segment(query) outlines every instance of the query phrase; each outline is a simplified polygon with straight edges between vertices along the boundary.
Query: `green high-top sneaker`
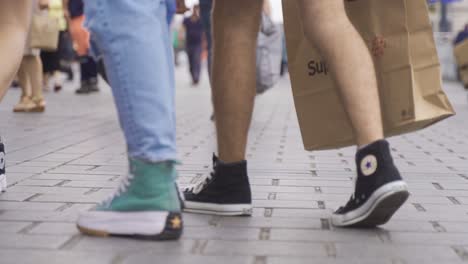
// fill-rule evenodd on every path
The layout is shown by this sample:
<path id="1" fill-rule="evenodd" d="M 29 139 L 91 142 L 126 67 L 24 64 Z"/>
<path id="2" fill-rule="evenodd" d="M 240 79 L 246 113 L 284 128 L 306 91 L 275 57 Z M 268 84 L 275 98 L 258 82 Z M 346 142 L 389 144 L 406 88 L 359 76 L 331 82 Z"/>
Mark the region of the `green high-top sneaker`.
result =
<path id="1" fill-rule="evenodd" d="M 183 225 L 181 211 L 181 202 L 179 198 L 179 193 L 175 183 L 176 173 L 174 162 L 166 162 L 153 164 L 135 160 L 130 160 L 130 173 L 122 182 L 113 196 L 103 202 L 92 211 L 86 212 L 81 214 L 77 222 L 77 227 L 82 233 L 94 236 L 129 236 L 137 238 L 157 240 L 170 240 L 177 239 L 182 235 Z"/>

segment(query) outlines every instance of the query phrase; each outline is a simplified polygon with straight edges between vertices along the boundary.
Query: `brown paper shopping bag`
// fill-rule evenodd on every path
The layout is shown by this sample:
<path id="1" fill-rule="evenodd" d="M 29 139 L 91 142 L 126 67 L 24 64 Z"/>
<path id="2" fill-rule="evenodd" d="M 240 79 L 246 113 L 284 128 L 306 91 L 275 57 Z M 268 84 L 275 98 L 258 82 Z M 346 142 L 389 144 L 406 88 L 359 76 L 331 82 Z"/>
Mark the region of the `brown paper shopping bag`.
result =
<path id="1" fill-rule="evenodd" d="M 48 16 L 47 13 L 41 13 L 37 14 L 34 14 L 32 20 L 31 24 L 29 44 L 31 48 L 37 48 L 43 50 L 49 51 L 53 51 L 57 50 L 58 46 L 59 38 L 59 27 L 58 23 L 55 19 Z"/>
<path id="2" fill-rule="evenodd" d="M 468 88 L 468 39 L 455 46 L 454 52 L 457 63 L 458 68 L 461 79 L 464 85 Z"/>
<path id="3" fill-rule="evenodd" d="M 368 45 L 374 59 L 379 83 L 379 90 L 383 114 L 385 136 L 392 136 L 421 129 L 453 115 L 454 111 L 442 89 L 442 85 L 439 62 L 425 0 L 355 0 L 346 2 L 348 15 Z M 349 146 L 355 144 L 353 132 L 326 62 L 304 36 L 302 23 L 296 0 L 283 1 L 283 6 L 290 73 L 295 103 L 304 144 L 306 150 L 318 150 Z"/>

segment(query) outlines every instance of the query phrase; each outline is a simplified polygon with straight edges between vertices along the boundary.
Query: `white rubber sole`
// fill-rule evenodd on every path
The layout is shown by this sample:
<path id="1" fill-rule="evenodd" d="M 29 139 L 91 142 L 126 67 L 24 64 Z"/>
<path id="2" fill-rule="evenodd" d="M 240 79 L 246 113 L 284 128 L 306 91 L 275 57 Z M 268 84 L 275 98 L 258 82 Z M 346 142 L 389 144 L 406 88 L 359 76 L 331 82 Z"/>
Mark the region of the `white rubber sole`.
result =
<path id="1" fill-rule="evenodd" d="M 159 240 L 178 239 L 182 233 L 183 225 L 180 213 L 160 212 L 117 212 L 95 211 L 90 211 L 81 214 L 77 222 L 78 229 L 83 233 L 88 235 L 105 237 L 106 236 L 128 236 Z"/>
<path id="2" fill-rule="evenodd" d="M 393 215 L 404 203 L 409 196 L 408 187 L 404 181 L 396 181 L 384 185 L 374 192 L 365 204 L 353 211 L 343 214 L 332 214 L 331 221 L 334 226 L 341 227 L 373 227 L 384 224 L 389 221 Z"/>
<path id="3" fill-rule="evenodd" d="M 184 211 L 186 212 L 202 214 L 216 215 L 225 216 L 248 216 L 252 215 L 253 208 L 251 204 L 230 204 L 228 205 L 209 203 L 194 202 L 188 201 L 184 201 Z"/>
<path id="4" fill-rule="evenodd" d="M 7 183 L 6 176 L 5 174 L 1 174 L 0 177 L 0 193 L 3 192 L 5 192 L 7 188 Z"/>

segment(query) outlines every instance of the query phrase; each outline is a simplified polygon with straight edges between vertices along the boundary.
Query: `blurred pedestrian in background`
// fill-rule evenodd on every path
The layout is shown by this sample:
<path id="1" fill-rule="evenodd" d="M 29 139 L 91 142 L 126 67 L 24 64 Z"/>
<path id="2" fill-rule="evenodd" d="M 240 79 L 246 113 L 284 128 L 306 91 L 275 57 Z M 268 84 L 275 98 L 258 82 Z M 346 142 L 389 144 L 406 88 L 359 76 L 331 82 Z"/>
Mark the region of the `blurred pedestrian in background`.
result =
<path id="1" fill-rule="evenodd" d="M 98 84 L 98 72 L 97 65 L 94 59 L 88 54 L 90 45 L 90 34 L 83 25 L 85 20 L 84 13 L 84 5 L 82 0 L 64 0 L 65 8 L 65 15 L 68 19 L 69 23 L 69 31 L 72 37 L 74 45 L 74 48 L 79 58 L 81 77 L 81 85 L 76 91 L 77 94 L 87 94 L 99 91 Z"/>
<path id="2" fill-rule="evenodd" d="M 52 18 L 56 19 L 58 23 L 60 32 L 59 35 L 59 40 L 58 49 L 54 51 L 41 51 L 41 57 L 43 65 L 44 79 L 45 88 L 47 89 L 49 86 L 49 82 L 53 82 L 53 87 L 56 92 L 62 90 L 62 81 L 60 78 L 60 72 L 61 67 L 60 63 L 61 59 L 61 51 L 64 51 L 63 47 L 66 43 L 64 41 L 66 33 L 67 25 L 63 8 L 62 0 L 39 0 L 40 7 L 48 10 L 48 15 Z"/>
<path id="3" fill-rule="evenodd" d="M 200 80 L 201 64 L 201 60 L 203 37 L 203 26 L 200 17 L 200 9 L 199 5 L 195 5 L 192 10 L 192 13 L 190 17 L 185 18 L 183 24 L 185 28 L 186 34 L 186 50 L 188 58 L 189 64 L 189 68 L 192 79 L 192 84 L 197 86 Z"/>
<path id="4" fill-rule="evenodd" d="M 30 45 L 29 37 L 26 43 L 22 60 L 17 74 L 19 85 L 21 88 L 21 95 L 19 103 L 14 106 L 13 111 L 16 112 L 44 112 L 46 104 L 42 94 L 43 84 L 43 69 L 40 57 L 40 50 L 35 48 L 31 48 Z M 39 9 L 38 0 L 33 1 L 34 13 L 40 12 Z"/>
<path id="5" fill-rule="evenodd" d="M 207 46 L 208 55 L 207 59 L 208 69 L 208 73 L 211 77 L 211 70 L 212 52 L 212 48 L 211 15 L 213 3 L 213 0 L 201 0 L 199 1 L 200 13 L 201 21 L 203 26 L 203 30 L 205 35 Z"/>
<path id="6" fill-rule="evenodd" d="M 459 32 L 454 40 L 454 46 L 456 46 L 468 39 L 468 22 L 463 29 Z M 455 66 L 456 66 L 457 79 L 458 81 L 462 81 L 462 77 L 460 72 L 459 65 L 456 64 Z M 468 90 L 468 84 L 464 84 L 466 90 L 467 88 Z"/>
<path id="7" fill-rule="evenodd" d="M 173 40 L 174 56 L 174 60 L 175 66 L 179 66 L 180 62 L 179 61 L 179 53 L 185 50 L 185 33 L 183 29 L 183 27 L 178 26 L 174 26 L 172 34 Z"/>

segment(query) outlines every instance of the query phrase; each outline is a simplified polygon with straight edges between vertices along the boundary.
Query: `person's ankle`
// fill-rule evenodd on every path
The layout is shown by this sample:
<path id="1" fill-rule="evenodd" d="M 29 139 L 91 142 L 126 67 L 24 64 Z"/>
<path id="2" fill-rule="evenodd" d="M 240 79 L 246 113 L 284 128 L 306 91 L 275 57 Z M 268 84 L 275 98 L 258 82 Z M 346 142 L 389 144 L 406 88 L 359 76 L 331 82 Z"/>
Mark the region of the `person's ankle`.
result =
<path id="1" fill-rule="evenodd" d="M 364 149 L 369 146 L 377 142 L 382 141 L 386 141 L 385 138 L 381 137 L 381 138 L 372 139 L 372 140 L 363 141 L 359 143 L 358 142 L 357 149 L 358 151 L 362 149 Z"/>
<path id="2" fill-rule="evenodd" d="M 213 159 L 214 169 L 216 176 L 217 177 L 221 177 L 225 179 L 231 179 L 235 180 L 240 179 L 247 178 L 247 161 L 245 160 L 241 160 L 233 162 L 226 162 L 220 159 L 215 155 L 213 155 Z"/>
<path id="3" fill-rule="evenodd" d="M 245 161 L 245 157 L 242 155 L 226 155 L 223 153 L 219 153 L 218 155 L 214 154 L 213 153 L 213 158 L 216 158 L 216 161 L 222 162 L 224 164 L 233 164 L 240 163 Z"/>

